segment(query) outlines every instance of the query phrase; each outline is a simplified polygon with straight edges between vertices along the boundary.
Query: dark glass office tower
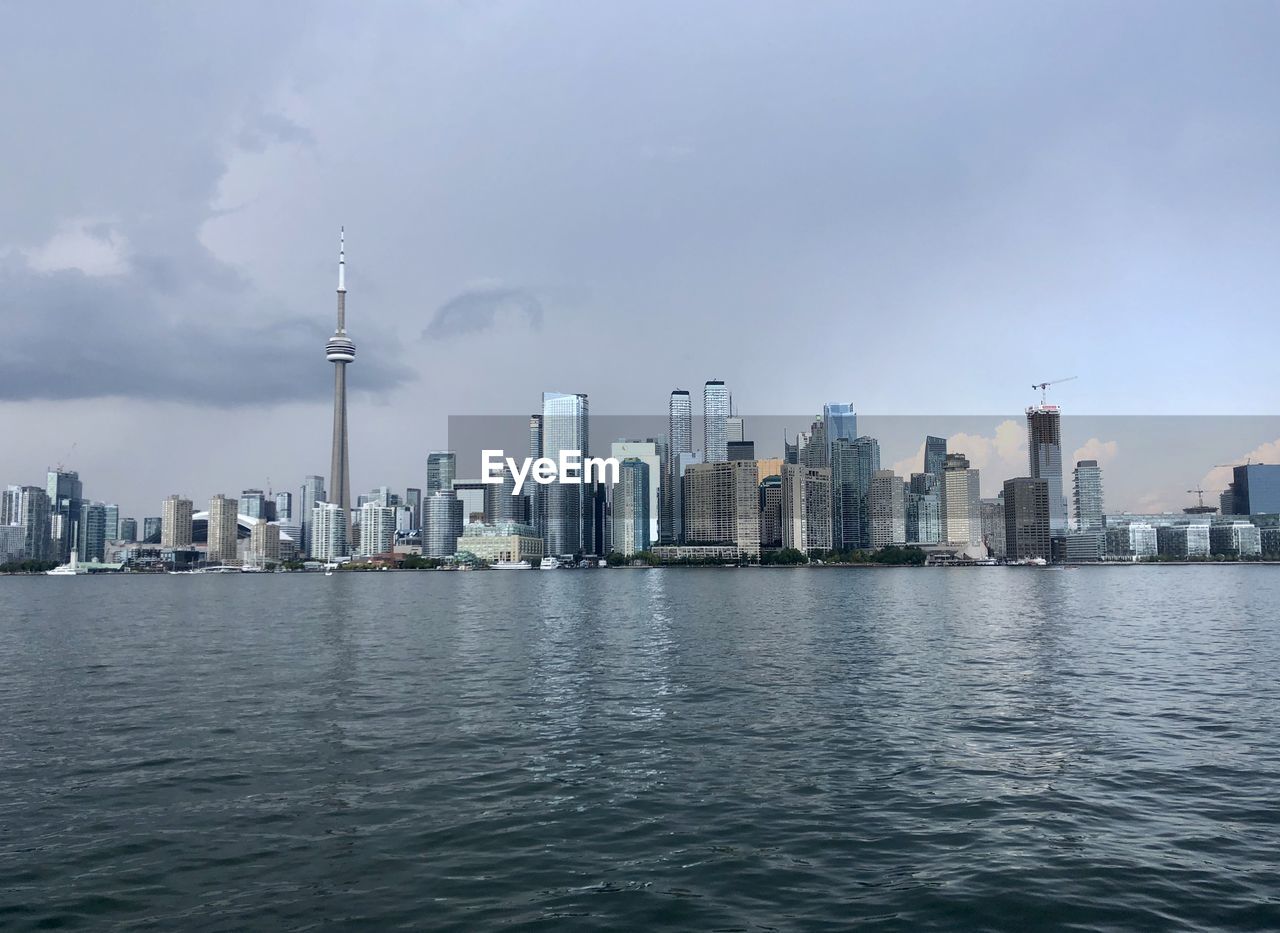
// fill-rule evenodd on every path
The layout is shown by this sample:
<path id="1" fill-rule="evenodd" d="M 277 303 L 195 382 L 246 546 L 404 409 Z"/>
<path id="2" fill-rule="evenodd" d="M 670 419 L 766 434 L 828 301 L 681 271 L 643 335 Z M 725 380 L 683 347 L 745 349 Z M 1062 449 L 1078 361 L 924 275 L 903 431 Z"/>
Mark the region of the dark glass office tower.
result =
<path id="1" fill-rule="evenodd" d="M 77 543 L 79 522 L 83 505 L 83 487 L 77 472 L 57 469 L 48 471 L 46 492 L 50 502 L 52 549 L 51 558 L 64 563 L 69 560 L 71 550 Z"/>
<path id="2" fill-rule="evenodd" d="M 1051 555 L 1050 546 L 1049 483 L 1044 479 L 1024 477 L 1006 480 L 1004 484 L 1005 547 L 1007 560 L 1025 560 L 1033 558 L 1049 559 Z"/>
<path id="3" fill-rule="evenodd" d="M 947 452 L 947 442 L 945 438 L 927 436 L 925 444 L 923 472 L 941 478 L 943 471 L 943 467 Z"/>

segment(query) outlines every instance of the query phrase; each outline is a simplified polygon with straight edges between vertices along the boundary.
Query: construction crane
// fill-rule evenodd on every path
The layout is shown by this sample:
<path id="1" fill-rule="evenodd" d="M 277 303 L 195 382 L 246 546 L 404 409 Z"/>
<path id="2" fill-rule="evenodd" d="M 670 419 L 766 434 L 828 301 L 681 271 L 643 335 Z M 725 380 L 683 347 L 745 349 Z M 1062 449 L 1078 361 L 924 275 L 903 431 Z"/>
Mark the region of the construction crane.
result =
<path id="1" fill-rule="evenodd" d="M 71 445 L 71 446 L 63 460 L 57 463 L 56 470 L 60 473 L 65 471 L 65 464 L 70 463 L 71 457 L 78 444 L 78 440 Z"/>
<path id="2" fill-rule="evenodd" d="M 1047 388 L 1050 386 L 1079 378 L 1076 376 L 1070 376 L 1031 385 L 1033 389 L 1039 389 L 1041 392 L 1041 406 L 1045 405 L 1047 401 Z"/>
<path id="3" fill-rule="evenodd" d="M 1186 491 L 1188 494 L 1193 493 L 1198 495 L 1198 505 L 1201 509 L 1205 508 L 1203 500 L 1203 494 L 1206 491 L 1198 487 L 1193 489 L 1189 489 Z"/>

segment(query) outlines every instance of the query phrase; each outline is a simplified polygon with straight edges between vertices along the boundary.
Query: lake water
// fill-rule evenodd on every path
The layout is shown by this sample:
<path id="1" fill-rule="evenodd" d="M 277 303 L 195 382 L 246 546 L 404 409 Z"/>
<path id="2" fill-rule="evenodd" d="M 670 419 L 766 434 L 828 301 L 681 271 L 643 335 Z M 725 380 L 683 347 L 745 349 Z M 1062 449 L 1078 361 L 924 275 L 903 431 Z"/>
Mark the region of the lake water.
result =
<path id="1" fill-rule="evenodd" d="M 0 578 L 0 928 L 447 929 L 843 930 L 1280 929 L 1280 569 L 1242 566 L 1081 569 L 780 569 L 35 578 Z"/>

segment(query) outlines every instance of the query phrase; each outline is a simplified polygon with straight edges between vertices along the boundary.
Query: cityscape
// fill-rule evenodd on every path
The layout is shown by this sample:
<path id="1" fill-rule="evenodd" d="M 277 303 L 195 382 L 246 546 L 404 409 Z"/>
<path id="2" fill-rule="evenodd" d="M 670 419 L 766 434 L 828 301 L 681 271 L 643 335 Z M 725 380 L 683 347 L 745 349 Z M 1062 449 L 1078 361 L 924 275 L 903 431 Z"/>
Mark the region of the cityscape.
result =
<path id="1" fill-rule="evenodd" d="M 525 485 L 509 457 L 490 481 L 458 477 L 458 451 L 433 451 L 427 455 L 424 486 L 395 491 L 384 486 L 351 498 L 346 370 L 357 354 L 347 330 L 345 229 L 339 230 L 336 328 L 324 347 L 334 373 L 331 462 L 329 476 L 307 475 L 297 490 L 244 489 L 238 496 L 214 495 L 205 508 L 176 492 L 162 499 L 158 516 L 122 516 L 118 505 L 87 498 L 80 474 L 61 465 L 48 471 L 45 485 L 7 485 L 0 501 L 0 569 L 58 575 L 110 572 L 224 573 L 303 569 L 553 569 L 606 566 L 784 564 L 1071 565 L 1122 562 L 1280 559 L 1280 464 L 1230 464 L 1232 481 L 1208 506 L 1197 488 L 1198 504 L 1177 513 L 1108 513 L 1103 470 L 1097 459 L 1063 462 L 1061 409 L 1047 401 L 1049 388 L 1072 377 L 1038 383 L 1041 402 L 1026 408 L 1027 474 L 1005 478 L 996 497 L 982 497 L 980 470 L 942 436 L 926 436 L 919 470 L 904 476 L 882 467 L 880 442 L 860 432 L 854 403 L 826 403 L 807 429 L 784 441 L 783 457 L 762 458 L 724 380 L 706 380 L 701 393 L 701 438 L 695 438 L 693 393 L 681 387 L 670 391 L 665 436 L 615 439 L 609 446 L 617 478 Z M 528 462 L 589 454 L 589 395 L 548 391 L 528 422 Z"/>
<path id="2" fill-rule="evenodd" d="M 613 1 L 92 3 L 7 4 L 0 254 L 0 930 L 319 931 L 885 931 L 987 933 L 1280 930 L 1280 394 L 1269 348 L 1280 342 L 1280 2 Z"/>

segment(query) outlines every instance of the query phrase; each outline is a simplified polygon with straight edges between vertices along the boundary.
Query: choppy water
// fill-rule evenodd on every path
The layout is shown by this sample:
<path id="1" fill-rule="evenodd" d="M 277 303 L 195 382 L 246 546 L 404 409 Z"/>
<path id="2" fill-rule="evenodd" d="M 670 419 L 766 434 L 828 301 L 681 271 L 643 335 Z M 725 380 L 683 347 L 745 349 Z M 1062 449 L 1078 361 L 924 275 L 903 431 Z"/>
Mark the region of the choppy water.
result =
<path id="1" fill-rule="evenodd" d="M 1266 567 L 1175 567 L 1080 570 L 705 570 L 56 579 L 0 577 L 0 927 L 211 929 L 423 928 L 692 929 L 1272 929 L 1280 928 L 1280 575 Z"/>

